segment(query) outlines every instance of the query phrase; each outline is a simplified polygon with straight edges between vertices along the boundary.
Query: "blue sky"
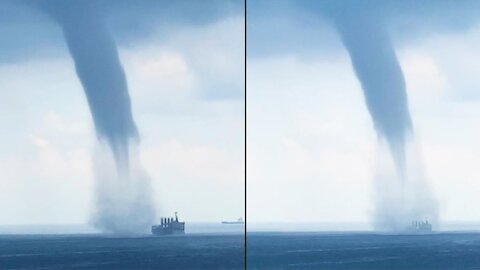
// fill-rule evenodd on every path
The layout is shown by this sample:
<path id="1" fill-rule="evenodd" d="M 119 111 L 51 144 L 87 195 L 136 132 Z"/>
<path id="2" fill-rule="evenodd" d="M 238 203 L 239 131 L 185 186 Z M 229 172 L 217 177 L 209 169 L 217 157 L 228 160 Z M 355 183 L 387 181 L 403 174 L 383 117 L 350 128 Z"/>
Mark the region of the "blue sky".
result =
<path id="1" fill-rule="evenodd" d="M 241 3 L 214 1 L 201 7 L 188 0 L 161 10 L 162 16 L 153 16 L 162 6 L 157 2 L 136 2 L 130 13 L 131 2 L 103 2 L 113 35 L 117 41 L 120 58 L 125 70 L 132 100 L 132 109 L 141 137 L 140 154 L 144 167 L 153 180 L 154 193 L 159 215 L 169 215 L 178 210 L 182 218 L 191 221 L 215 221 L 238 218 L 244 214 L 244 81 L 244 21 Z M 75 73 L 73 62 L 64 43 L 60 29 L 44 15 L 18 8 L 6 0 L 2 5 L 10 8 L 7 13 L 17 15 L 2 17 L 0 24 L 0 40 L 3 56 L 0 60 L 0 124 L 5 127 L 0 135 L 0 177 L 3 181 L 0 196 L 1 224 L 20 224 L 85 223 L 89 221 L 93 192 L 92 157 L 96 150 L 96 136 L 82 87 Z"/>
<path id="2" fill-rule="evenodd" d="M 480 150 L 478 120 L 480 114 L 478 73 L 480 56 L 478 51 L 480 24 L 475 19 L 475 2 L 467 1 L 457 5 L 450 1 L 441 1 L 437 6 L 430 1 L 417 2 L 373 1 L 352 2 L 318 1 L 258 1 L 249 7 L 247 95 L 248 113 L 247 194 L 249 222 L 297 221 L 304 222 L 371 222 L 374 211 L 375 192 L 374 175 L 379 159 L 388 158 L 381 146 L 365 104 L 361 88 L 352 68 L 349 56 L 321 8 L 322 4 L 330 8 L 338 3 L 346 4 L 344 8 L 361 11 L 373 7 L 386 16 L 383 21 L 389 32 L 406 80 L 410 111 L 414 128 L 415 142 L 425 174 L 424 179 L 439 202 L 439 215 L 441 221 L 480 221 L 480 211 L 473 206 L 479 203 L 480 178 L 478 168 Z"/>

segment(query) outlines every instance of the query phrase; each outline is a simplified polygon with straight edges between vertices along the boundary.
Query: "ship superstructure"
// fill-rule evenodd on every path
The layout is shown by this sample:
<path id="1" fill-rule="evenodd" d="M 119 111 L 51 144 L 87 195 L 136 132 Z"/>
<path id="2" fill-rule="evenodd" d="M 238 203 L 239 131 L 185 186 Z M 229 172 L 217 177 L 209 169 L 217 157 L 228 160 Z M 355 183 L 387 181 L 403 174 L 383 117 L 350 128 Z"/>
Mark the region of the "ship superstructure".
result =
<path id="1" fill-rule="evenodd" d="M 424 220 L 426 221 L 413 221 L 411 225 L 407 228 L 407 231 L 414 232 L 423 232 L 425 233 L 432 232 L 432 224 L 427 221 L 429 220 Z"/>
<path id="2" fill-rule="evenodd" d="M 175 218 L 171 217 L 167 217 L 163 218 L 160 219 L 160 224 L 156 225 L 153 225 L 151 229 L 152 234 L 157 235 L 168 235 L 181 234 L 185 234 L 185 222 L 179 222 L 177 212 L 175 212 Z"/>

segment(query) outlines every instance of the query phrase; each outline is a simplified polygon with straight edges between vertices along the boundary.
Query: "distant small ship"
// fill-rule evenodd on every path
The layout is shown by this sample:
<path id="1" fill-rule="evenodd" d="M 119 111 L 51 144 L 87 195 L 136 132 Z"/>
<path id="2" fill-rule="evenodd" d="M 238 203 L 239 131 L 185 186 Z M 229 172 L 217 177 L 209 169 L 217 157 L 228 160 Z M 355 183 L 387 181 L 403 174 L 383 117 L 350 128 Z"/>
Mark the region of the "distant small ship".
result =
<path id="1" fill-rule="evenodd" d="M 424 220 L 426 221 L 413 221 L 411 225 L 407 227 L 407 231 L 412 232 L 416 232 L 425 233 L 432 232 L 432 224 L 427 221 L 429 220 Z"/>
<path id="2" fill-rule="evenodd" d="M 166 235 L 185 234 L 185 222 L 179 222 L 177 214 L 177 212 L 175 212 L 175 218 L 170 217 L 166 218 L 161 218 L 161 221 L 159 225 L 153 225 L 151 229 L 152 234 L 155 235 Z"/>
<path id="3" fill-rule="evenodd" d="M 222 221 L 222 224 L 245 224 L 242 218 L 240 218 L 235 221 Z"/>

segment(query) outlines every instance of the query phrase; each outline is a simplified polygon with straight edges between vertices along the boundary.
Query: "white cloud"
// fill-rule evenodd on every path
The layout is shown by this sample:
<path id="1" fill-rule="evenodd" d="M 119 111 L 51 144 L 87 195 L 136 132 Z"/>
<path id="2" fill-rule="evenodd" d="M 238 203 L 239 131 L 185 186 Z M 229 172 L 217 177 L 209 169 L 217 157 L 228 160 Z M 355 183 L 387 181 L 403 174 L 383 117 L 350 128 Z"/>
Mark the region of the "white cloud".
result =
<path id="1" fill-rule="evenodd" d="M 311 59 L 306 62 L 290 57 L 261 60 L 252 60 L 249 65 L 248 126 L 248 203 L 249 221 L 366 221 L 369 209 L 370 163 L 372 159 L 372 148 L 377 140 L 363 100 L 360 87 L 353 74 L 343 70 L 350 70 L 350 64 L 347 57 L 343 56 L 338 62 L 325 62 L 321 59 Z"/>
<path id="2" fill-rule="evenodd" d="M 220 99 L 226 97 L 233 97 L 242 100 L 244 87 L 244 20 L 243 16 L 237 16 L 235 17 L 228 17 L 222 21 L 205 27 L 195 28 L 185 28 L 180 30 L 176 33 L 166 42 L 165 47 L 172 51 L 180 52 L 194 73 L 195 78 L 198 80 L 195 90 L 198 96 L 206 97 L 208 99 Z"/>
<path id="3" fill-rule="evenodd" d="M 184 58 L 180 53 L 168 51 L 165 47 L 158 45 L 148 45 L 140 50 L 126 50 L 121 52 L 123 63 L 125 67 L 130 90 L 135 103 L 133 105 L 142 104 L 142 106 L 138 106 L 140 111 L 155 111 L 155 108 L 173 103 L 180 103 L 191 98 L 194 88 L 197 83 L 192 70 L 186 63 Z"/>
<path id="4" fill-rule="evenodd" d="M 448 86 L 445 78 L 445 74 L 440 70 L 435 58 L 431 55 L 413 50 L 409 50 L 399 56 L 407 85 L 408 92 L 409 96 L 415 95 L 414 101 L 421 99 L 424 101 L 431 102 L 433 97 L 437 99 L 443 96 Z"/>
<path id="5" fill-rule="evenodd" d="M 405 50 L 413 51 L 417 54 L 421 54 L 426 57 L 434 61 L 438 72 L 445 84 L 446 98 L 452 101 L 456 101 L 469 102 L 473 100 L 477 100 L 480 96 L 480 85 L 477 79 L 480 66 L 478 59 L 478 45 L 480 41 L 479 35 L 480 29 L 480 25 L 477 25 L 464 32 L 459 33 L 430 35 L 428 38 L 421 40 L 406 47 Z M 430 87 L 438 86 L 434 84 Z"/>
<path id="6" fill-rule="evenodd" d="M 227 218 L 233 218 L 244 214 L 244 175 L 243 154 L 217 148 L 213 145 L 203 144 L 190 144 L 174 140 L 166 143 L 144 148 L 142 155 L 142 161 L 146 169 L 152 175 L 157 200 L 162 212 L 167 213 L 178 211 L 189 220 L 202 221 L 214 220 L 218 221 Z"/>
<path id="7" fill-rule="evenodd" d="M 90 154 L 88 150 L 79 148 L 73 149 L 62 149 L 57 147 L 45 138 L 32 136 L 30 142 L 34 152 L 27 156 L 14 155 L 0 160 L 0 178 L 2 178 L 2 196 L 0 196 L 0 204 L 4 206 L 2 210 L 3 215 L 0 219 L 1 224 L 22 224 L 31 223 L 42 224 L 65 223 L 84 223 L 89 213 L 90 194 L 91 190 L 91 169 Z"/>

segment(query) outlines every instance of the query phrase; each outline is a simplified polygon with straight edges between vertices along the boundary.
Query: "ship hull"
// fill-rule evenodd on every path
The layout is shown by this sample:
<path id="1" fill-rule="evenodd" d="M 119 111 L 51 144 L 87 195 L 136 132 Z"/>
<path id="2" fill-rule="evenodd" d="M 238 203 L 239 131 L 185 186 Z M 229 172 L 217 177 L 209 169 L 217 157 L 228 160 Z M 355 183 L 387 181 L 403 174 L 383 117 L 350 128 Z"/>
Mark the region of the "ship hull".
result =
<path id="1" fill-rule="evenodd" d="M 173 222 L 175 223 L 171 223 L 166 226 L 159 225 L 155 225 L 151 227 L 151 231 L 153 235 L 180 235 L 185 234 L 185 224 L 182 222 Z"/>
<path id="2" fill-rule="evenodd" d="M 173 235 L 183 235 L 186 233 L 183 231 L 153 231 L 152 229 L 152 234 L 156 236 L 160 236 Z"/>
<path id="3" fill-rule="evenodd" d="M 181 235 L 185 234 L 185 231 L 183 230 L 177 229 L 179 230 L 173 230 L 166 228 L 153 228 L 153 226 L 151 231 L 153 235 Z"/>

